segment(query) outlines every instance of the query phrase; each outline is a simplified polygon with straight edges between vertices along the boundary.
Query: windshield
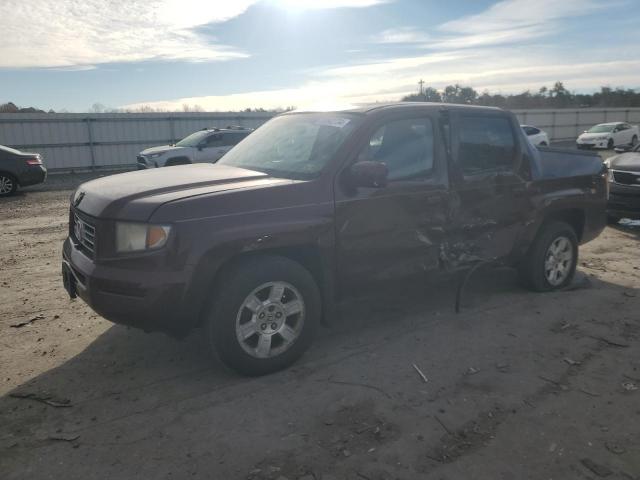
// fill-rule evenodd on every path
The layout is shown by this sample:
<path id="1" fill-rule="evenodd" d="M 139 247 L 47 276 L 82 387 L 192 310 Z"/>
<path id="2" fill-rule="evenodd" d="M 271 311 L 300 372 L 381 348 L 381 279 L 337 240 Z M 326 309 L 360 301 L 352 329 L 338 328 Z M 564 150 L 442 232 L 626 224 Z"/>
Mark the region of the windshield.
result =
<path id="1" fill-rule="evenodd" d="M 586 132 L 588 133 L 607 133 L 613 131 L 615 125 L 608 124 L 600 124 L 602 125 L 597 125 L 591 128 Z"/>
<path id="2" fill-rule="evenodd" d="M 188 136 L 176 143 L 176 146 L 181 147 L 196 147 L 211 133 L 208 131 L 198 131 Z"/>
<path id="3" fill-rule="evenodd" d="M 274 176 L 295 179 L 309 179 L 319 174 L 354 128 L 360 116 L 351 114 L 319 113 L 283 115 L 270 120 L 229 151 L 218 163 L 243 168 L 264 172 Z"/>

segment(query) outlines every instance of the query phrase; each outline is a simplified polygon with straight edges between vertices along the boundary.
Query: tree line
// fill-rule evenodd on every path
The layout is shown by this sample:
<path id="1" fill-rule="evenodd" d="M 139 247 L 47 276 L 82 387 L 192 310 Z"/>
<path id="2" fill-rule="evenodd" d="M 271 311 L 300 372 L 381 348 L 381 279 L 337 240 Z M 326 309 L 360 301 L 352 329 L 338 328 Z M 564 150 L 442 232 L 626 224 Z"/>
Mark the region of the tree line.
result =
<path id="1" fill-rule="evenodd" d="M 492 93 L 486 90 L 480 93 L 471 87 L 457 84 L 447 86 L 441 90 L 431 87 L 423 88 L 421 80 L 419 92 L 402 97 L 402 101 L 436 102 L 491 106 L 509 109 L 568 108 L 587 108 L 591 107 L 610 108 L 621 108 L 640 107 L 640 92 L 633 89 L 601 87 L 599 91 L 589 94 L 570 92 L 560 80 L 549 88 L 543 86 L 535 92 L 529 90 L 516 94 L 508 94 Z M 109 108 L 100 103 L 94 103 L 87 111 L 91 113 L 143 113 L 176 111 L 191 112 L 201 112 L 206 111 L 199 105 L 182 104 L 181 109 L 166 110 L 145 105 L 130 109 Z M 19 107 L 11 102 L 0 104 L 0 113 L 45 113 L 45 111 L 32 107 Z M 285 108 L 271 109 L 255 108 L 242 110 L 242 112 L 265 112 L 276 113 L 293 110 L 293 105 Z M 52 109 L 46 113 L 55 113 Z M 64 108 L 60 113 L 67 113 Z"/>
<path id="2" fill-rule="evenodd" d="M 420 88 L 419 92 L 405 96 L 400 100 L 405 101 L 436 102 L 491 106 L 509 109 L 566 108 L 578 108 L 601 107 L 611 108 L 622 107 L 640 107 L 640 93 L 633 89 L 601 87 L 599 91 L 590 94 L 574 93 L 566 89 L 562 81 L 558 81 L 550 88 L 543 86 L 538 91 L 533 93 L 529 90 L 516 94 L 506 94 L 492 93 L 486 90 L 481 93 L 470 87 L 457 84 L 446 86 L 443 90 L 438 90 L 432 87 Z"/>

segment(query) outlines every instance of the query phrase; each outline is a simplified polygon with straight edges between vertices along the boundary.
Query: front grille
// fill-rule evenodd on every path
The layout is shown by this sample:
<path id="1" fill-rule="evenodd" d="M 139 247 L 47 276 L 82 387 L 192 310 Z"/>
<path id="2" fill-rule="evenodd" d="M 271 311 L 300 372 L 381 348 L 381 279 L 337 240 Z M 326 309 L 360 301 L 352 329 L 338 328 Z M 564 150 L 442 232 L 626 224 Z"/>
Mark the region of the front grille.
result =
<path id="1" fill-rule="evenodd" d="M 147 164 L 145 156 L 139 155 L 135 158 L 137 158 L 137 162 L 140 163 Z"/>
<path id="2" fill-rule="evenodd" d="M 74 212 L 72 213 L 73 223 L 72 234 L 76 244 L 80 246 L 82 250 L 90 256 L 93 257 L 95 252 L 96 234 L 96 229 L 94 225 Z"/>
<path id="3" fill-rule="evenodd" d="M 616 183 L 628 185 L 640 186 L 640 172 L 636 173 L 632 172 L 620 171 L 613 170 L 613 176 Z"/>

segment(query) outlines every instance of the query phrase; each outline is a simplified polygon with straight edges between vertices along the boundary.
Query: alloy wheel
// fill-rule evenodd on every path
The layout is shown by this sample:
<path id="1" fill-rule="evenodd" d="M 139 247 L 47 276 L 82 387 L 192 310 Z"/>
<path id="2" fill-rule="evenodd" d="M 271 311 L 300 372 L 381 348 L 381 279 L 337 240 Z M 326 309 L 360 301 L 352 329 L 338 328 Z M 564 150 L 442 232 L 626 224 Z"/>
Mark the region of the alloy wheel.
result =
<path id="1" fill-rule="evenodd" d="M 245 352 L 256 358 L 270 358 L 281 354 L 292 346 L 299 337 L 303 328 L 305 317 L 305 305 L 303 297 L 295 287 L 288 283 L 280 281 L 264 283 L 252 291 L 245 299 L 241 305 L 236 318 L 236 338 Z"/>
<path id="2" fill-rule="evenodd" d="M 555 286 L 561 285 L 567 278 L 570 274 L 573 260 L 573 248 L 571 242 L 567 237 L 559 236 L 552 242 L 547 250 L 545 257 L 545 263 L 544 268 L 545 276 L 550 285 Z"/>

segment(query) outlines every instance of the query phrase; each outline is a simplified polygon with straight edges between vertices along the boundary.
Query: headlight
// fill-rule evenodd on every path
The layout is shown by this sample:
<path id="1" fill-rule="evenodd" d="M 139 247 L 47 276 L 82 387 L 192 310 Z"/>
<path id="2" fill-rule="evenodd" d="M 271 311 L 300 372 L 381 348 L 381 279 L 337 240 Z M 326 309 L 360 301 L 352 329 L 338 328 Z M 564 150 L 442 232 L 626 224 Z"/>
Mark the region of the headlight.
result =
<path id="1" fill-rule="evenodd" d="M 158 249 L 165 245 L 168 239 L 171 228 L 170 226 L 143 224 L 145 223 L 116 222 L 116 251 L 120 253 L 125 252 L 133 252 Z"/>

